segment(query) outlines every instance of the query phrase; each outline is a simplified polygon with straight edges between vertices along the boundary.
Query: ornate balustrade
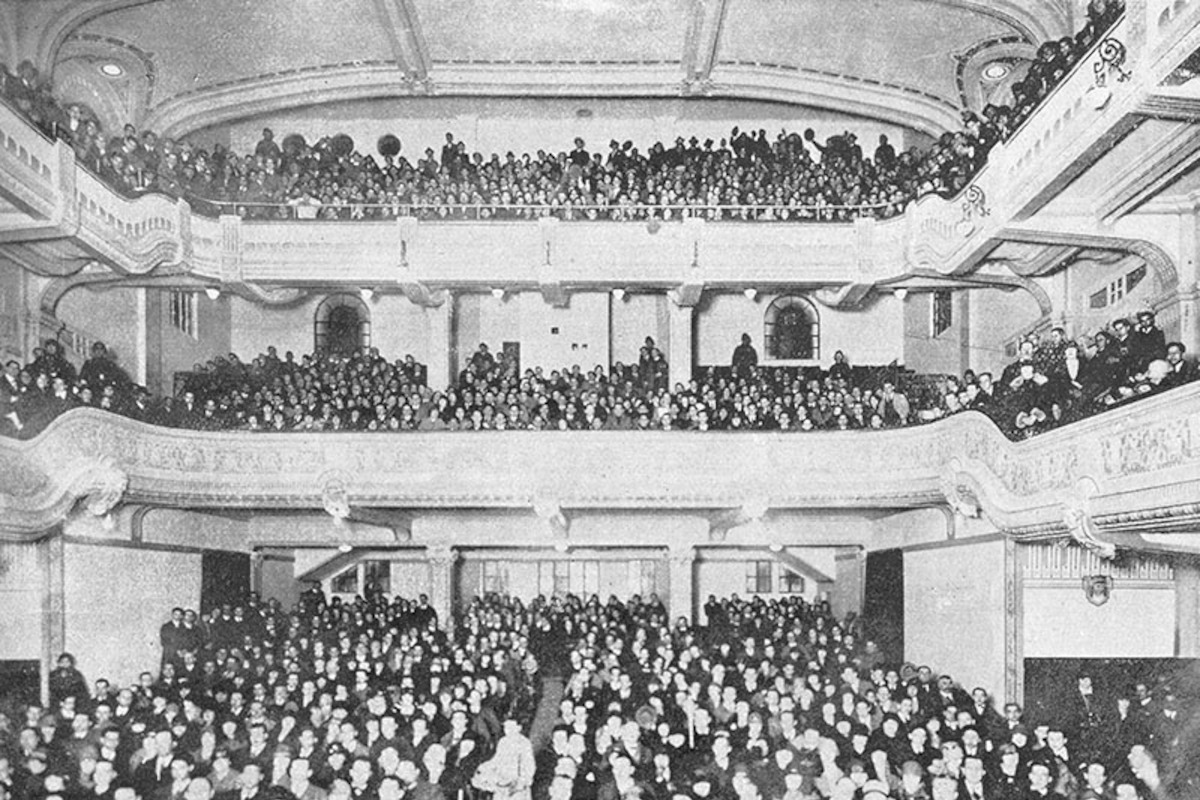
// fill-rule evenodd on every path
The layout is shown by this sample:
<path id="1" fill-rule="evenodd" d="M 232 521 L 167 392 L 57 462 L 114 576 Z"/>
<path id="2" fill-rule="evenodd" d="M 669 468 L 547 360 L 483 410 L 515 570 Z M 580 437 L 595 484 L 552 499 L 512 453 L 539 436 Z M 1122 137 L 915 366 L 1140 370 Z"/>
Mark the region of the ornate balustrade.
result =
<path id="1" fill-rule="evenodd" d="M 1017 444 L 1009 441 L 982 414 L 962 414 L 927 426 L 872 432 L 697 434 L 661 432 L 552 432 L 304 434 L 211 433 L 154 427 L 95 410 L 70 411 L 32 441 L 0 440 L 0 531 L 15 537 L 36 536 L 64 518 L 80 500 L 89 513 L 105 515 L 119 502 L 199 508 L 328 509 L 332 502 L 357 508 L 419 509 L 428 508 L 532 509 L 550 505 L 562 510 L 650 508 L 707 511 L 757 504 L 776 509 L 948 507 L 960 514 L 986 516 L 995 526 L 1026 539 L 1073 536 L 1091 545 L 1148 528 L 1158 532 L 1195 528 L 1200 511 L 1200 388 L 1194 383 Z"/>

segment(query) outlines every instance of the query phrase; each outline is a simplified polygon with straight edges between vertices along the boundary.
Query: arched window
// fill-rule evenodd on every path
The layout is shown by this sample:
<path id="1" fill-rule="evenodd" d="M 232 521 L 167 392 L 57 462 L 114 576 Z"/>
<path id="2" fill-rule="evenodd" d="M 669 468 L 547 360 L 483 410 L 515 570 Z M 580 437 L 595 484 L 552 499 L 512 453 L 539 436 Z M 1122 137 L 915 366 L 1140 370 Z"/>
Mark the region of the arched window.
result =
<path id="1" fill-rule="evenodd" d="M 370 343 L 370 312 L 368 306 L 358 297 L 348 294 L 338 294 L 325 298 L 317 308 L 314 319 L 314 352 L 345 354 L 349 354 L 362 347 L 368 347 Z"/>
<path id="2" fill-rule="evenodd" d="M 790 295 L 777 298 L 767 307 L 764 320 L 764 345 L 769 360 L 817 360 L 820 356 L 820 324 L 816 308 L 807 298 Z"/>

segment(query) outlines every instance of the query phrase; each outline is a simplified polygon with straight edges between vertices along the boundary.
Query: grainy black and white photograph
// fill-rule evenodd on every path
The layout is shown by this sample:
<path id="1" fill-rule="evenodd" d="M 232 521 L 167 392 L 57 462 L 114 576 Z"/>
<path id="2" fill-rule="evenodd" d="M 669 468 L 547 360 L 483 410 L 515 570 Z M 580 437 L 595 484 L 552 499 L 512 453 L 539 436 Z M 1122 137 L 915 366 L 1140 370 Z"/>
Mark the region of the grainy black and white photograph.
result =
<path id="1" fill-rule="evenodd" d="M 1200 0 L 0 0 L 0 800 L 1200 800 Z"/>

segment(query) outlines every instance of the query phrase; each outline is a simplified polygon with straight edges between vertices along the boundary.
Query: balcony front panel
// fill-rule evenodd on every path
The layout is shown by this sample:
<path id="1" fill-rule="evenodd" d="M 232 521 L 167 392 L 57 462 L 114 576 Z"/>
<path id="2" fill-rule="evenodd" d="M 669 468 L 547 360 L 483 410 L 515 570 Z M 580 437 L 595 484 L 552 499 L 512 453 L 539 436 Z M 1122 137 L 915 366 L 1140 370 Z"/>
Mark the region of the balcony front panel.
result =
<path id="1" fill-rule="evenodd" d="M 94 410 L 74 410 L 30 442 L 0 441 L 0 529 L 25 535 L 58 522 L 78 497 L 102 513 L 118 500 L 183 507 L 325 508 L 332 492 L 356 507 L 419 508 L 532 508 L 549 504 L 564 509 L 727 509 L 755 503 L 778 509 L 919 507 L 947 503 L 962 512 L 975 505 L 999 528 L 1025 536 L 1062 535 L 1067 512 L 1087 513 L 1101 528 L 1166 530 L 1196 525 L 1200 510 L 1200 385 L 1193 384 L 1019 443 L 1009 442 L 982 414 L 962 414 L 931 425 L 877 432 L 773 433 L 553 432 L 303 434 L 214 433 L 158 428 Z"/>

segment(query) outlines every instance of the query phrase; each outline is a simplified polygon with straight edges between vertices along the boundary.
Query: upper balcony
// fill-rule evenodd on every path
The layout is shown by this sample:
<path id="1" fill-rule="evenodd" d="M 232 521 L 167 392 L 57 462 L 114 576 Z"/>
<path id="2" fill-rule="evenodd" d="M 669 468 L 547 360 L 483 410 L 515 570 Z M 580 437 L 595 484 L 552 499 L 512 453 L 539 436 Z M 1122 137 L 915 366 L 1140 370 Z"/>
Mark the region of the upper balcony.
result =
<path id="1" fill-rule="evenodd" d="M 0 194 L 6 202 L 0 213 L 0 241 L 15 260 L 44 275 L 66 274 L 93 259 L 126 276 L 173 276 L 183 283 L 248 287 L 288 285 L 397 287 L 418 301 L 439 288 L 478 285 L 585 287 L 616 284 L 667 288 L 755 284 L 865 287 L 900 276 L 924 273 L 952 276 L 970 273 L 1019 226 L 1098 159 L 1113 142 L 1134 126 L 1169 74 L 1200 45 L 1200 2 L 1131 1 L 1128 11 L 1008 141 L 993 148 L 988 162 L 960 197 L 947 199 L 928 194 L 896 218 L 835 223 L 706 221 L 702 218 L 621 222 L 563 221 L 553 216 L 531 220 L 432 219 L 403 216 L 386 221 L 254 220 L 232 215 L 206 216 L 185 202 L 154 195 L 128 200 L 75 164 L 68 146 L 46 139 L 6 107 L 0 107 Z"/>
<path id="2" fill-rule="evenodd" d="M 1193 530 L 1200 515 L 1200 384 L 1194 383 L 1014 444 L 980 413 L 965 413 L 925 426 L 862 432 L 760 433 L 606 432 L 290 433 L 201 432 L 155 427 L 96 410 L 70 411 L 32 441 L 0 440 L 0 534 L 18 538 L 38 537 L 73 511 L 103 517 L 119 503 L 215 510 L 237 508 L 325 511 L 337 518 L 375 518 L 453 508 L 534 514 L 547 520 L 546 537 L 571 514 L 605 510 L 654 509 L 708 515 L 816 511 L 836 509 L 865 511 L 941 507 L 968 517 L 982 514 L 995 528 L 1026 540 L 1069 536 L 1111 555 L 1113 547 L 1145 547 L 1142 531 L 1164 534 Z"/>

